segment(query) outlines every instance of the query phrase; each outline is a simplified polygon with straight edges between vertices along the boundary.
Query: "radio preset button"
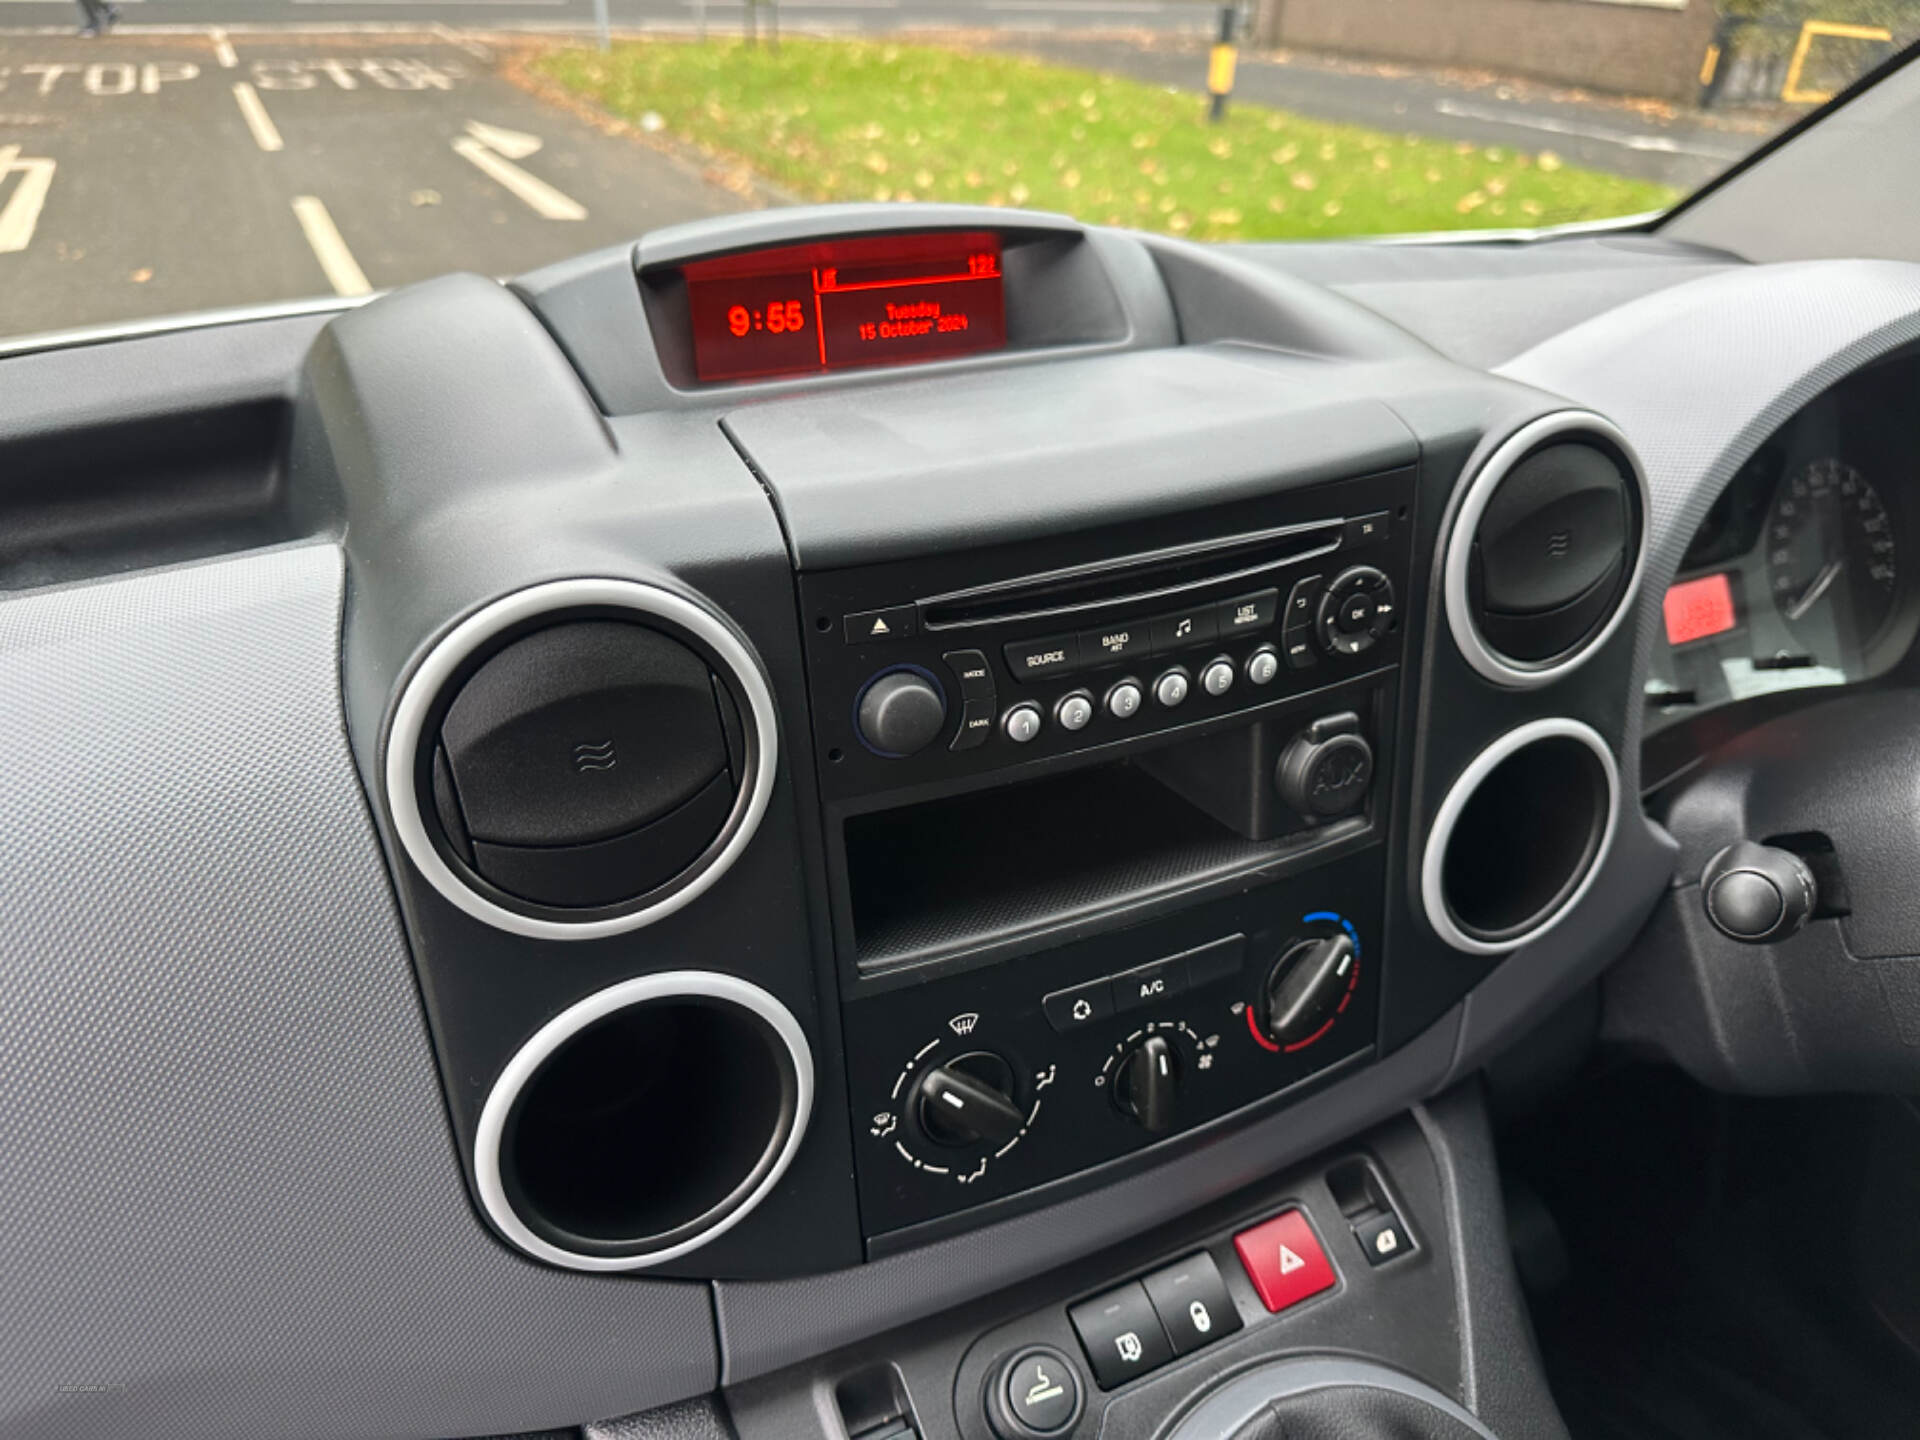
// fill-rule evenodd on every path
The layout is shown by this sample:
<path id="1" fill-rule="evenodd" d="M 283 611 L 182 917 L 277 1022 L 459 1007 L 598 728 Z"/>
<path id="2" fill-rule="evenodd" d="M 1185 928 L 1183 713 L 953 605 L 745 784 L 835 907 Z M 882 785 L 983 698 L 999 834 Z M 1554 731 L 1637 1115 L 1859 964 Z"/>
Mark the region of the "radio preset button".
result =
<path id="1" fill-rule="evenodd" d="M 1229 657 L 1219 657 L 1209 663 L 1202 672 L 1201 679 L 1202 686 L 1210 696 L 1218 697 L 1224 695 L 1232 688 L 1236 675 L 1235 666 Z"/>
<path id="2" fill-rule="evenodd" d="M 1209 604 L 1157 617 L 1150 622 L 1150 632 L 1154 651 L 1158 654 L 1171 653 L 1211 642 L 1217 638 L 1218 630 L 1215 605 Z"/>
<path id="3" fill-rule="evenodd" d="M 1009 643 L 1004 648 L 1004 658 L 1015 679 L 1023 683 L 1073 672 L 1079 665 L 1078 636 L 1069 634 L 1044 637 Z"/>
<path id="4" fill-rule="evenodd" d="M 912 605 L 900 605 L 877 610 L 850 613 L 845 618 L 845 639 L 848 644 L 862 644 L 911 637 L 917 633 L 917 609 Z"/>
<path id="5" fill-rule="evenodd" d="M 1154 697 L 1160 705 L 1167 708 L 1179 707 L 1187 698 L 1190 692 L 1190 677 L 1184 669 L 1176 667 L 1163 673 L 1154 683 Z"/>
<path id="6" fill-rule="evenodd" d="M 1082 665 L 1089 666 L 1123 662 L 1150 653 L 1149 627 L 1143 622 L 1119 624 L 1081 632 L 1078 637 Z"/>
<path id="7" fill-rule="evenodd" d="M 985 744 L 993 730 L 995 722 L 995 705 L 992 698 L 964 700 L 960 727 L 949 747 L 952 752 L 968 751 Z"/>
<path id="8" fill-rule="evenodd" d="M 1076 732 L 1085 728 L 1094 716 L 1094 705 L 1091 695 L 1083 691 L 1075 691 L 1061 698 L 1053 709 L 1056 723 L 1069 732 Z"/>
<path id="9" fill-rule="evenodd" d="M 995 683 L 986 655 L 979 649 L 949 651 L 943 655 L 943 661 L 959 681 L 961 698 L 965 700 L 992 700 L 995 696 Z"/>
<path id="10" fill-rule="evenodd" d="M 1277 652 L 1270 646 L 1264 646 L 1248 657 L 1245 666 L 1246 676 L 1250 684 L 1261 687 L 1270 683 L 1277 677 L 1280 664 Z"/>
<path id="11" fill-rule="evenodd" d="M 1218 632 L 1223 639 L 1244 631 L 1269 627 L 1275 622 L 1279 603 L 1278 589 L 1266 589 L 1219 603 L 1217 616 Z"/>
<path id="12" fill-rule="evenodd" d="M 1044 721 L 1039 707 L 1031 702 L 1021 702 L 1007 711 L 1001 722 L 1003 731 L 1008 739 L 1018 744 L 1025 744 L 1037 737 L 1043 727 Z"/>
<path id="13" fill-rule="evenodd" d="M 1124 720 L 1129 719 L 1139 711 L 1144 698 L 1140 685 L 1132 679 L 1126 679 L 1115 683 L 1106 693 L 1104 703 L 1108 713 L 1117 719 Z"/>

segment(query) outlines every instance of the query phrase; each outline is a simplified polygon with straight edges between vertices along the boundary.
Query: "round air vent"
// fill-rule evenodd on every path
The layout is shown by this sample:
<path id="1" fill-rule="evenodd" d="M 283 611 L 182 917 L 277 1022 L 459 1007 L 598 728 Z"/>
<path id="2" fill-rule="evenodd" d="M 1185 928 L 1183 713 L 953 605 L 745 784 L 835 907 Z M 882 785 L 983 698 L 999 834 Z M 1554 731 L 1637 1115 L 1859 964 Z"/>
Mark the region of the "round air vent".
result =
<path id="1" fill-rule="evenodd" d="M 1618 765 L 1597 732 L 1579 721 L 1555 718 L 1523 724 L 1488 746 L 1462 772 L 1435 813 L 1422 864 L 1422 900 L 1428 920 L 1440 937 L 1460 950 L 1483 955 L 1501 955 L 1535 940 L 1561 921 L 1588 891 L 1611 844 L 1619 793 Z"/>
<path id="2" fill-rule="evenodd" d="M 643 977 L 594 993 L 548 1022 L 515 1054 L 487 1096 L 476 1131 L 474 1171 L 483 1207 L 500 1232 L 525 1252 L 556 1265 L 588 1271 L 637 1270 L 664 1263 L 702 1246 L 744 1219 L 777 1184 L 800 1144 L 812 1103 L 813 1071 L 808 1042 L 793 1015 L 769 993 L 737 977 L 688 970 Z"/>
<path id="3" fill-rule="evenodd" d="M 1611 636 L 1627 612 L 1642 570 L 1647 491 L 1643 470 L 1618 429 L 1587 412 L 1562 412 L 1531 422 L 1501 444 L 1469 483 L 1447 553 L 1444 577 L 1447 615 L 1458 649 L 1477 672 L 1502 686 L 1539 686 L 1571 672 Z"/>
<path id="4" fill-rule="evenodd" d="M 635 929 L 679 908 L 711 885 L 744 848 L 766 807 L 774 772 L 775 723 L 771 698 L 749 651 L 718 617 L 682 595 L 637 582 L 581 579 L 548 583 L 498 600 L 464 621 L 431 651 L 403 691 L 387 753 L 387 793 L 401 843 L 427 880 L 458 908 L 510 932 L 548 938 L 587 938 Z"/>

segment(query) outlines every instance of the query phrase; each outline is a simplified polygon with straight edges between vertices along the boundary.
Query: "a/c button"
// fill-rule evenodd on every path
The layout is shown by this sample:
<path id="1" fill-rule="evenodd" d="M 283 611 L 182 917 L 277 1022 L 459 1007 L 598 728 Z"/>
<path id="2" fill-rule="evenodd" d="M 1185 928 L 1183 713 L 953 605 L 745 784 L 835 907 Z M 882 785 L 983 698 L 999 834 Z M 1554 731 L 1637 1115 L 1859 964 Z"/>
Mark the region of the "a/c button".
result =
<path id="1" fill-rule="evenodd" d="M 1130 970 L 1111 978 L 1115 1011 L 1122 1012 L 1151 1006 L 1181 993 L 1187 988 L 1187 972 L 1184 954 Z"/>

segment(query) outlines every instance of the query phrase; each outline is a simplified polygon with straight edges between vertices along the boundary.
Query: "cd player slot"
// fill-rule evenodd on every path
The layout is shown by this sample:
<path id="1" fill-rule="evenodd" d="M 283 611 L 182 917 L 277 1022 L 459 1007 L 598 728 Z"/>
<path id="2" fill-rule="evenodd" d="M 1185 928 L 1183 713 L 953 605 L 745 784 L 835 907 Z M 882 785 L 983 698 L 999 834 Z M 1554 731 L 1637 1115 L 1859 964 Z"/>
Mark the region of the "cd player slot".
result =
<path id="1" fill-rule="evenodd" d="M 1272 570 L 1323 556 L 1340 548 L 1348 525 L 1342 517 L 1216 541 L 1137 555 L 1025 577 L 922 600 L 919 605 L 921 624 L 928 630 L 1057 616 L 1124 604 L 1159 602 L 1196 588 L 1251 578 Z"/>

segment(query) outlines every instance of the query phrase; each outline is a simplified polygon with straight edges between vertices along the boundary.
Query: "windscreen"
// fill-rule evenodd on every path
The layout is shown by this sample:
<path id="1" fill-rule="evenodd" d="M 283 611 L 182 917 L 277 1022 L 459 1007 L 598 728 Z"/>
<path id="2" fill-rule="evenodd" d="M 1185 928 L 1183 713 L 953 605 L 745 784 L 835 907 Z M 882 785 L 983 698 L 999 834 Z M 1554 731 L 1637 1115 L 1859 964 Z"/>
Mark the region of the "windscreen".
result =
<path id="1" fill-rule="evenodd" d="M 1661 211 L 1920 35 L 1920 0 L 1263 0 L 1224 7 L 1201 0 L 10 0 L 0 17 L 0 337 L 228 308 L 343 302 L 454 270 L 507 277 L 683 221 L 798 203 L 938 201 L 1057 212 L 1085 221 L 1221 243 L 1544 227 Z M 738 379 L 993 349 L 1001 340 L 996 282 L 977 248 L 955 252 L 893 297 L 820 284 L 816 264 L 695 284 L 702 375 Z"/>

